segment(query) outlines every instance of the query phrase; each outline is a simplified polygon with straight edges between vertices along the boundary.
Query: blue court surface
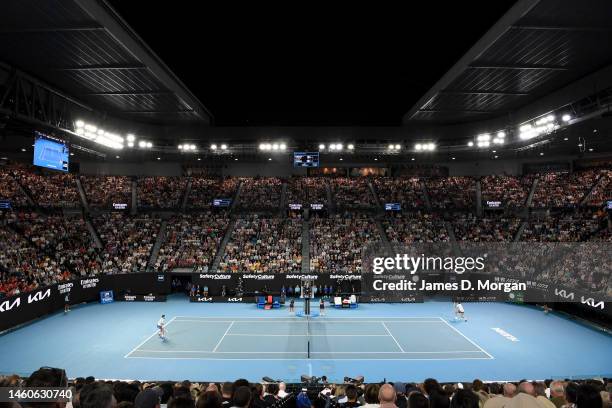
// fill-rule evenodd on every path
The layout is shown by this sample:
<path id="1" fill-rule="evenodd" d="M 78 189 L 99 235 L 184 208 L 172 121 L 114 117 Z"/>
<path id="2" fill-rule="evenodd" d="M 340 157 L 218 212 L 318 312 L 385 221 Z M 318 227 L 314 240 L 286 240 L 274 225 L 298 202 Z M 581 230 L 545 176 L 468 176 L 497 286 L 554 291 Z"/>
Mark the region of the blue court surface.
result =
<path id="1" fill-rule="evenodd" d="M 302 374 L 326 375 L 334 382 L 346 376 L 364 375 L 368 381 L 420 381 L 431 376 L 443 381 L 483 379 L 488 380 L 505 380 L 612 376 L 612 336 L 554 314 L 546 314 L 533 307 L 499 303 L 465 304 L 468 322 L 454 320 L 450 302 L 429 302 L 421 304 L 361 304 L 358 309 L 328 309 L 326 315 L 307 320 L 290 315 L 287 309 L 265 310 L 257 309 L 254 304 L 206 304 L 190 303 L 180 294 L 163 303 L 132 303 L 118 302 L 106 305 L 92 304 L 76 307 L 67 314 L 55 314 L 0 337 L 0 372 L 26 375 L 41 366 L 64 367 L 70 377 L 93 375 L 99 378 L 175 380 L 233 380 L 241 376 L 255 382 L 266 376 L 296 382 Z M 168 318 L 168 338 L 163 342 L 156 334 L 156 323 L 162 313 Z"/>

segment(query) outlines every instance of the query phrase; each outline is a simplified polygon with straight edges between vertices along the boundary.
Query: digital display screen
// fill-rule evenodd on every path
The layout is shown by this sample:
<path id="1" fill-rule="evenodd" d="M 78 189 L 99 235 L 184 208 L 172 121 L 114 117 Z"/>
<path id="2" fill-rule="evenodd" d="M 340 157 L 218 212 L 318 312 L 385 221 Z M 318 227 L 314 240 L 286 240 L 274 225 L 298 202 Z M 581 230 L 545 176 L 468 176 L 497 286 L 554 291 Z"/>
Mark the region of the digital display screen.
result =
<path id="1" fill-rule="evenodd" d="M 10 209 L 12 208 L 11 203 L 9 200 L 0 200 L 0 210 L 5 209 Z"/>
<path id="2" fill-rule="evenodd" d="M 607 209 L 612 211 L 612 200 L 608 200 L 607 203 L 606 207 Z"/>
<path id="3" fill-rule="evenodd" d="M 302 207 L 302 205 L 300 204 L 289 204 L 289 209 L 292 210 L 300 210 Z"/>
<path id="4" fill-rule="evenodd" d="M 312 168 L 319 167 L 319 152 L 294 152 L 294 167 L 303 167 Z"/>
<path id="5" fill-rule="evenodd" d="M 112 208 L 115 210 L 125 210 L 128 208 L 128 204 L 126 203 L 112 203 Z"/>
<path id="6" fill-rule="evenodd" d="M 401 209 L 401 204 L 399 203 L 385 203 L 385 211 L 400 211 Z"/>
<path id="7" fill-rule="evenodd" d="M 35 132 L 34 154 L 33 161 L 34 165 L 51 169 L 68 172 L 69 166 L 69 149 L 66 143 L 54 140 L 39 132 Z"/>
<path id="8" fill-rule="evenodd" d="M 486 207 L 492 209 L 498 208 L 502 208 L 502 202 L 500 201 L 491 201 L 487 200 L 486 203 Z"/>
<path id="9" fill-rule="evenodd" d="M 312 210 L 322 210 L 324 208 L 324 204 L 316 203 L 311 203 L 310 206 Z"/>
<path id="10" fill-rule="evenodd" d="M 229 207 L 231 204 L 231 199 L 227 199 L 221 198 L 219 199 L 214 199 L 213 202 L 213 206 L 216 207 Z"/>
<path id="11" fill-rule="evenodd" d="M 114 299 L 114 296 L 113 291 L 101 291 L 100 294 L 100 303 L 103 304 L 113 303 Z"/>

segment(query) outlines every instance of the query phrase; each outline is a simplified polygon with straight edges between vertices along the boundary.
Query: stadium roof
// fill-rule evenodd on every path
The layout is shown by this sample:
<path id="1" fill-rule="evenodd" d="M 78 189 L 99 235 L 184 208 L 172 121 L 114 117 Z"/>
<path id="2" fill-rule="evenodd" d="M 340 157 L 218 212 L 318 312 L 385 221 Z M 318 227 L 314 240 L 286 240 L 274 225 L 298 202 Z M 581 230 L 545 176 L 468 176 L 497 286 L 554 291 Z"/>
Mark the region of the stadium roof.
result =
<path id="1" fill-rule="evenodd" d="M 541 97 L 612 63 L 612 9 L 609 0 L 520 0 L 404 115 L 404 123 L 412 121 L 426 121 L 440 123 L 452 123 L 474 121 L 504 115 Z"/>
<path id="2" fill-rule="evenodd" d="M 204 106 L 127 24 L 104 1 L 90 0 L 3 0 L 0 16 L 0 56 L 7 62 L 38 77 L 96 109 L 112 116 L 152 123 L 197 122 L 209 124 L 213 118 Z"/>

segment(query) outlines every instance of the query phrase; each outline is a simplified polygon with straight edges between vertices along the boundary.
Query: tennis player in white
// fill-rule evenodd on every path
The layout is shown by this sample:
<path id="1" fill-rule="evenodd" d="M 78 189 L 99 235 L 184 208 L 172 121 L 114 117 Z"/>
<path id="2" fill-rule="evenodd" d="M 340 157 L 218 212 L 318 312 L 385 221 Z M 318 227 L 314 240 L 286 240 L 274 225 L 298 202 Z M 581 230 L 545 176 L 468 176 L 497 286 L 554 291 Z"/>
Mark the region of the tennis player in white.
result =
<path id="1" fill-rule="evenodd" d="M 464 309 L 461 303 L 459 302 L 458 301 L 455 305 L 455 315 L 459 320 L 459 318 L 465 320 L 463 321 L 467 321 L 467 317 L 466 319 L 464 313 Z"/>
<path id="2" fill-rule="evenodd" d="M 160 338 L 165 340 L 166 337 L 165 324 L 166 326 L 165 315 L 161 315 L 161 317 L 157 323 L 158 333 L 158 335 Z"/>

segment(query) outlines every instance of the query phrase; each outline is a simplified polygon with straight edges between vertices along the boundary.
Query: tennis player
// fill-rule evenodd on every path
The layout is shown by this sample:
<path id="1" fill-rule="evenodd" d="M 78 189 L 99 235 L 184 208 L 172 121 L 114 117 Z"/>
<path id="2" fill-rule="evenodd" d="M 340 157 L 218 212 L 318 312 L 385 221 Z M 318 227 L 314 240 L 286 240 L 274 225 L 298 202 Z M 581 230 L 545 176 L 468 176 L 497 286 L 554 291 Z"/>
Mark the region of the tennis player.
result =
<path id="1" fill-rule="evenodd" d="M 161 317 L 157 323 L 158 332 L 158 336 L 162 339 L 165 339 L 165 333 L 166 335 L 165 328 L 166 323 L 165 319 L 165 315 L 162 314 Z"/>
<path id="2" fill-rule="evenodd" d="M 465 314 L 464 309 L 461 303 L 459 302 L 458 301 L 455 305 L 455 315 L 457 319 L 462 319 L 467 322 L 467 318 L 465 318 Z"/>
<path id="3" fill-rule="evenodd" d="M 321 298 L 319 303 L 320 313 L 321 316 L 325 315 L 325 307 L 324 300 Z"/>

